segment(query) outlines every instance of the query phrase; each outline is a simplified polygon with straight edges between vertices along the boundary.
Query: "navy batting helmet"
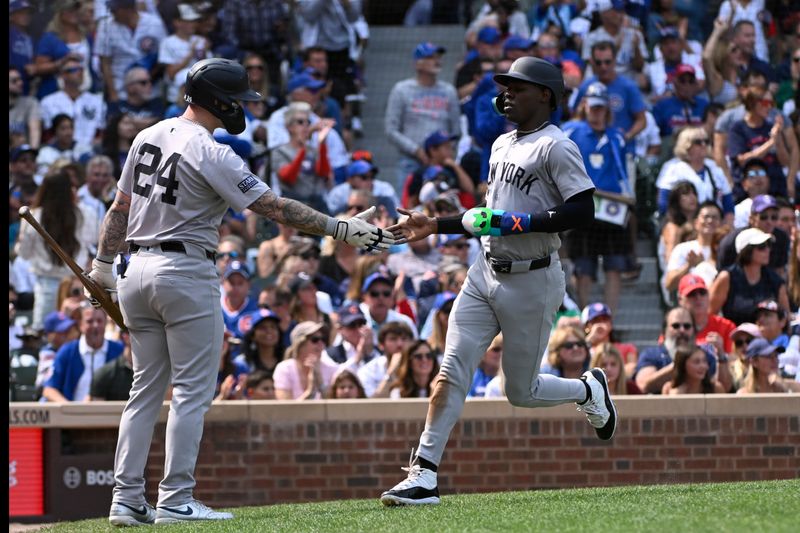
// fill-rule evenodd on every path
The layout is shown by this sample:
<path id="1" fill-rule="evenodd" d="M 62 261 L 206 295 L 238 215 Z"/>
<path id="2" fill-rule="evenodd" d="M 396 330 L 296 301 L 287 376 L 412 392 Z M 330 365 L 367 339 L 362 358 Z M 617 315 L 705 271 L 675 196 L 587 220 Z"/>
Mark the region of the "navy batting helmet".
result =
<path id="1" fill-rule="evenodd" d="M 559 68 L 547 61 L 539 58 L 526 56 L 515 60 L 506 74 L 498 74 L 493 77 L 494 81 L 503 86 L 508 86 L 511 81 L 516 80 L 528 82 L 548 88 L 552 94 L 551 104 L 554 108 L 561 102 L 565 87 L 562 73 Z"/>
<path id="2" fill-rule="evenodd" d="M 245 127 L 244 113 L 239 101 L 256 101 L 261 99 L 261 95 L 257 92 L 250 89 L 246 71 L 242 65 L 232 60 L 217 58 L 200 60 L 192 66 L 187 75 L 185 91 L 185 102 L 192 104 L 199 105 L 210 112 L 222 121 L 225 128 L 229 133 L 236 135 L 244 131 Z"/>

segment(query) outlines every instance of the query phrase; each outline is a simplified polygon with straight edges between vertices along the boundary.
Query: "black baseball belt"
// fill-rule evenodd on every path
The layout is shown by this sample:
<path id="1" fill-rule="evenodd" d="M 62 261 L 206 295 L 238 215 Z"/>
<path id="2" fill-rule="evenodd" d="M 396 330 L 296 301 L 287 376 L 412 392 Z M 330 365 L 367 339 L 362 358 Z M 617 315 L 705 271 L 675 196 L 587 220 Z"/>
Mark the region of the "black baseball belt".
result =
<path id="1" fill-rule="evenodd" d="M 188 255 L 187 253 L 186 246 L 181 241 L 167 241 L 149 246 L 145 246 L 139 245 L 133 242 L 129 243 L 129 249 L 130 253 L 135 253 L 142 249 L 144 250 L 159 249 L 163 252 L 176 252 Z M 205 255 L 208 259 L 215 263 L 216 263 L 216 252 L 207 250 L 204 249 Z"/>
<path id="2" fill-rule="evenodd" d="M 551 264 L 551 255 L 541 258 L 533 260 L 521 260 L 517 261 L 505 260 L 493 257 L 487 252 L 485 257 L 490 266 L 495 272 L 502 273 L 515 273 L 524 272 L 546 268 Z"/>

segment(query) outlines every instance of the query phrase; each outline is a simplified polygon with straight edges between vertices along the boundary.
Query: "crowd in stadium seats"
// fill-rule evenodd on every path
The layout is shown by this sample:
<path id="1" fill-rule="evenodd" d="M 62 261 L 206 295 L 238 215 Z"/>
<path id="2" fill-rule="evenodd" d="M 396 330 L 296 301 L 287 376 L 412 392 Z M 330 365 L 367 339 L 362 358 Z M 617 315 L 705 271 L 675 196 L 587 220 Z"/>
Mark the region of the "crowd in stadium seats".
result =
<path id="1" fill-rule="evenodd" d="M 541 372 L 577 378 L 590 366 L 604 367 L 615 394 L 800 392 L 800 6 L 785 0 L 416 0 L 402 22 L 408 26 L 448 23 L 464 27 L 464 50 L 446 49 L 432 39 L 407 49 L 408 62 L 394 66 L 407 74 L 389 92 L 382 131 L 396 152 L 396 166 L 379 170 L 360 115 L 366 93 L 364 53 L 371 37 L 362 0 L 9 0 L 9 348 L 11 400 L 50 401 L 126 400 L 133 375 L 130 340 L 106 315 L 86 302 L 80 282 L 17 211 L 24 205 L 66 252 L 87 271 L 97 250 L 99 230 L 136 134 L 163 119 L 182 114 L 185 73 L 201 58 L 224 57 L 242 62 L 261 101 L 245 103 L 246 129 L 237 136 L 218 129 L 214 139 L 231 147 L 274 191 L 340 218 L 378 205 L 375 223 L 384 228 L 397 221 L 399 207 L 447 217 L 483 202 L 493 140 L 515 127 L 493 105 L 500 88 L 491 76 L 506 72 L 514 59 L 531 54 L 560 66 L 567 87 L 552 118 L 578 146 L 596 190 L 594 223 L 561 236 L 569 289 L 552 332 Z M 216 400 L 428 397 L 435 383 L 447 333 L 449 312 L 482 245 L 466 235 L 435 236 L 379 254 L 362 254 L 343 242 L 307 236 L 246 211 L 228 211 L 221 224 L 217 260 L 226 333 L 221 355 Z M 643 271 L 636 251 L 645 238 L 656 253 L 663 318 L 661 337 L 642 347 L 621 341 L 612 326 L 625 290 Z M 469 397 L 503 397 L 502 334 L 493 341 L 475 372 Z M 460 56 L 453 72 L 442 69 L 444 54 Z M 602 267 L 602 302 L 593 297 Z"/>

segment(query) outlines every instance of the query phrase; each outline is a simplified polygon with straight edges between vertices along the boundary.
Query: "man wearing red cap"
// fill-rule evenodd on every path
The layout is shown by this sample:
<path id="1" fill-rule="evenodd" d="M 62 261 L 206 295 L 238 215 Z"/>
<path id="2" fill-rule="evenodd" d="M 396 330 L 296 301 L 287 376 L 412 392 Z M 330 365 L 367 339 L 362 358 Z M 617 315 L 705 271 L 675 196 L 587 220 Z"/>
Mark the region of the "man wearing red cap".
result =
<path id="1" fill-rule="evenodd" d="M 703 114 L 709 103 L 706 99 L 696 96 L 700 90 L 695 69 L 690 64 L 679 64 L 669 78 L 674 96 L 661 100 L 654 106 L 652 112 L 660 129 L 661 137 L 672 135 L 673 131 L 686 126 L 701 126 L 703 122 Z"/>
<path id="2" fill-rule="evenodd" d="M 726 391 L 731 391 L 733 382 L 728 362 L 728 354 L 732 353 L 733 346 L 731 339 L 732 332 L 736 329 L 736 325 L 729 320 L 718 315 L 710 314 L 710 302 L 709 291 L 703 278 L 694 274 L 687 274 L 681 278 L 678 289 L 679 305 L 691 313 L 696 327 L 696 344 L 707 344 L 715 348 L 719 368 L 717 378 Z"/>

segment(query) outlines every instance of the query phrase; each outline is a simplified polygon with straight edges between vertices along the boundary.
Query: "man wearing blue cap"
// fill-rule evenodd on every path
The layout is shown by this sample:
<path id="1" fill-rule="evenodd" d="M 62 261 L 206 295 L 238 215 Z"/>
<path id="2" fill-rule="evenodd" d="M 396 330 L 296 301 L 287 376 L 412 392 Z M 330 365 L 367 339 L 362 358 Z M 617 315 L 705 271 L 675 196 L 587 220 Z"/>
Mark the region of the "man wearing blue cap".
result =
<path id="1" fill-rule="evenodd" d="M 364 160 L 358 160 L 349 164 L 346 169 L 346 175 L 347 181 L 332 188 L 327 195 L 327 202 L 329 213 L 335 215 L 345 212 L 348 208 L 348 201 L 352 191 L 361 190 L 369 191 L 375 199 L 376 203 L 384 206 L 392 218 L 397 218 L 396 208 L 399 204 L 399 200 L 393 186 L 387 182 L 374 178 L 379 170 L 372 163 Z M 361 211 L 370 206 L 366 206 Z"/>
<path id="2" fill-rule="evenodd" d="M 367 277 L 363 283 L 361 293 L 363 303 L 360 304 L 360 308 L 373 332 L 375 345 L 378 343 L 378 333 L 382 325 L 391 322 L 403 322 L 411 328 L 415 339 L 419 337 L 417 327 L 412 319 L 394 309 L 395 299 L 393 281 L 386 275 L 379 271 Z"/>
<path id="3" fill-rule="evenodd" d="M 238 260 L 234 260 L 228 266 L 223 275 L 223 290 L 221 301 L 224 321 L 226 329 L 234 333 L 237 338 L 243 338 L 244 333 L 239 330 L 239 321 L 243 316 L 258 310 L 258 304 L 256 299 L 250 297 L 250 272 L 246 264 Z"/>
<path id="4" fill-rule="evenodd" d="M 454 143 L 458 137 L 439 129 L 427 136 L 423 144 L 425 153 L 428 158 L 428 164 L 412 174 L 404 187 L 404 199 L 408 197 L 408 205 L 413 206 L 422 203 L 433 201 L 438 194 L 446 190 L 451 191 L 457 195 L 462 206 L 469 208 L 476 206 L 475 195 L 476 187 L 471 177 L 455 159 L 455 150 Z M 423 194 L 423 189 L 438 177 L 442 178 L 440 183 L 447 186 L 432 189 Z"/>
<path id="5" fill-rule="evenodd" d="M 397 147 L 400 153 L 397 170 L 397 189 L 402 188 L 407 176 L 429 162 L 423 146 L 424 141 L 431 131 L 444 130 L 460 138 L 460 105 L 456 90 L 452 84 L 437 79 L 442 67 L 441 57 L 445 52 L 444 48 L 430 42 L 422 42 L 414 49 L 413 56 L 416 74 L 414 78 L 410 78 L 397 82 L 390 93 L 385 114 L 385 131 L 391 143 Z"/>
<path id="6" fill-rule="evenodd" d="M 40 387 L 51 377 L 53 370 L 53 365 L 55 358 L 57 352 L 65 343 L 75 339 L 79 336 L 76 322 L 64 314 L 58 311 L 54 311 L 45 316 L 43 323 L 43 331 L 47 343 L 39 350 L 38 359 L 38 366 L 36 382 L 36 387 Z"/>

